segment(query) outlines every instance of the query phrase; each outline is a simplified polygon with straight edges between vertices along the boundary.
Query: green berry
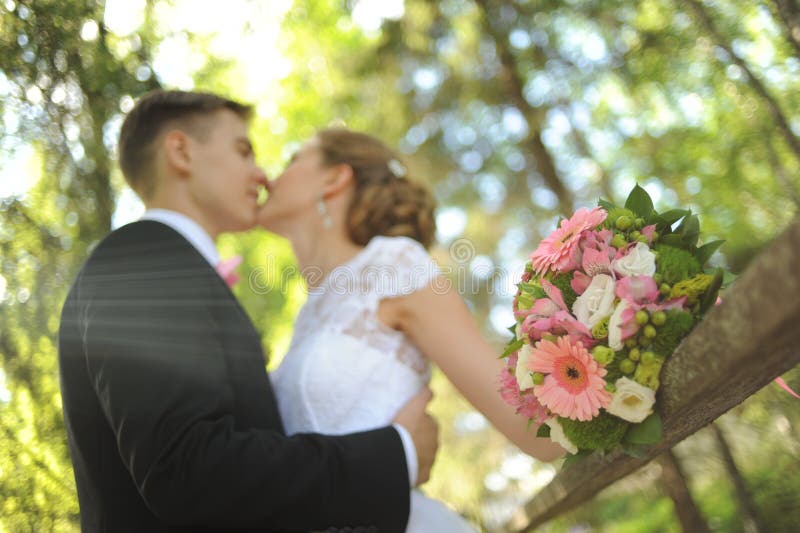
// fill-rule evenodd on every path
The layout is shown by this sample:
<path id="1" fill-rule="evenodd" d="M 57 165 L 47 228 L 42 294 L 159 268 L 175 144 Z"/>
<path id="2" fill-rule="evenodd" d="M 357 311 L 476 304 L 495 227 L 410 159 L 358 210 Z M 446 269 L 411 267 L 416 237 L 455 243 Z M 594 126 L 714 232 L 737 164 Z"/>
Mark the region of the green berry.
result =
<path id="1" fill-rule="evenodd" d="M 637 230 L 639 230 L 643 228 L 645 224 L 645 220 L 641 217 L 637 217 L 634 222 L 634 225 Z"/>
<path id="2" fill-rule="evenodd" d="M 659 273 L 655 273 L 653 277 L 654 281 L 658 284 L 661 284 L 662 280 L 662 275 Z"/>
<path id="3" fill-rule="evenodd" d="M 671 290 L 671 289 L 670 285 L 666 283 L 662 283 L 659 288 L 659 292 L 662 296 L 666 296 L 670 294 Z"/>
<path id="4" fill-rule="evenodd" d="M 649 324 L 644 327 L 644 336 L 648 338 L 649 339 L 654 339 L 657 334 L 657 332 L 654 326 L 650 324 Z"/>
<path id="5" fill-rule="evenodd" d="M 629 351 L 628 355 L 628 359 L 632 361 L 636 362 L 640 360 L 640 351 L 638 348 L 634 348 Z"/>
<path id="6" fill-rule="evenodd" d="M 612 393 L 616 392 L 616 388 L 615 384 L 611 383 L 607 383 L 604 388 L 605 388 L 605 390 L 611 393 Z"/>
<path id="7" fill-rule="evenodd" d="M 644 310 L 640 310 L 636 312 L 635 317 L 636 323 L 643 326 L 644 325 L 648 323 L 650 318 L 648 313 Z"/>
<path id="8" fill-rule="evenodd" d="M 615 234 L 611 241 L 611 245 L 616 248 L 622 248 L 626 246 L 628 244 L 627 241 L 622 234 L 616 233 L 618 234 Z"/>
<path id="9" fill-rule="evenodd" d="M 639 242 L 647 244 L 649 243 L 649 240 L 643 235 L 638 235 L 640 236 L 636 237 L 636 241 Z"/>
<path id="10" fill-rule="evenodd" d="M 651 351 L 645 351 L 645 352 L 641 354 L 641 364 L 645 365 L 646 366 L 650 365 L 654 363 L 656 358 L 655 353 Z"/>
<path id="11" fill-rule="evenodd" d="M 534 385 L 541 385 L 543 384 L 545 379 L 545 375 L 543 373 L 535 372 L 532 376 L 533 381 Z"/>
<path id="12" fill-rule="evenodd" d="M 625 359 L 620 362 L 619 367 L 620 371 L 627 375 L 632 374 L 635 370 L 637 364 L 629 359 Z"/>
<path id="13" fill-rule="evenodd" d="M 635 230 L 630 233 L 631 238 L 635 240 L 638 240 L 639 237 L 642 236 L 640 232 L 637 230 Z"/>
<path id="14" fill-rule="evenodd" d="M 630 216 L 624 215 L 617 218 L 615 225 L 618 230 L 624 231 L 628 230 L 634 222 L 634 221 Z"/>
<path id="15" fill-rule="evenodd" d="M 631 337 L 627 339 L 626 338 L 625 345 L 627 348 L 631 349 L 635 348 L 638 344 L 636 339 L 633 337 Z"/>
<path id="16" fill-rule="evenodd" d="M 666 313 L 663 311 L 656 311 L 651 317 L 651 322 L 656 326 L 662 326 L 666 321 Z"/>
<path id="17" fill-rule="evenodd" d="M 605 346 L 595 346 L 591 351 L 593 358 L 600 364 L 604 365 L 608 364 L 613 361 L 615 354 L 614 350 L 609 347 Z"/>

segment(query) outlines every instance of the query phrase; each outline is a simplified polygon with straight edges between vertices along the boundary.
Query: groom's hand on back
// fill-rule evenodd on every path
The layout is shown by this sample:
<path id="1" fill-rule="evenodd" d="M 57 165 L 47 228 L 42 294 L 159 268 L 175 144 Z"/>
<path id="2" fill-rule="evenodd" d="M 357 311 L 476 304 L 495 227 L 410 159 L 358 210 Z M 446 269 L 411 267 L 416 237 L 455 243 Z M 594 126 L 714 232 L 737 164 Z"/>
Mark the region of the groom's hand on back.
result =
<path id="1" fill-rule="evenodd" d="M 397 414 L 393 422 L 402 426 L 408 431 L 414 443 L 417 455 L 418 467 L 417 486 L 428 481 L 438 446 L 438 425 L 434 418 L 426 412 L 427 405 L 433 396 L 430 388 L 426 387 L 409 400 Z"/>

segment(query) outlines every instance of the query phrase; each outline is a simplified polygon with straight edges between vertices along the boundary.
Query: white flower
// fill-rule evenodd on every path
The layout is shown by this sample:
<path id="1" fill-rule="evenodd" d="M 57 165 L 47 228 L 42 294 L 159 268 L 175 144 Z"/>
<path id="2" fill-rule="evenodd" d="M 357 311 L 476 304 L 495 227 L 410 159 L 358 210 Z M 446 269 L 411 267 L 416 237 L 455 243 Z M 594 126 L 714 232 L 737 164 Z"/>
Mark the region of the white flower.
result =
<path id="1" fill-rule="evenodd" d="M 566 450 L 573 455 L 578 453 L 578 449 L 576 445 L 571 442 L 566 436 L 560 423 L 558 422 L 556 416 L 544 422 L 550 427 L 550 439 L 554 442 L 562 446 Z"/>
<path id="2" fill-rule="evenodd" d="M 615 283 L 611 276 L 604 274 L 599 274 L 593 277 L 589 285 L 586 289 L 575 301 L 573 305 L 573 312 L 578 320 L 584 325 L 591 328 L 612 312 L 615 295 Z"/>
<path id="3" fill-rule="evenodd" d="M 621 300 L 614 311 L 609 320 L 608 333 L 608 343 L 609 347 L 616 351 L 622 350 L 623 346 L 621 326 L 622 320 L 622 314 L 629 305 L 626 300 Z"/>
<path id="4" fill-rule="evenodd" d="M 532 349 L 530 345 L 526 344 L 518 351 L 518 357 L 515 375 L 520 390 L 523 391 L 532 388 L 534 385 L 531 370 L 527 367 L 528 360 L 532 353 Z"/>
<path id="5" fill-rule="evenodd" d="M 611 414 L 629 422 L 637 423 L 641 422 L 653 412 L 652 408 L 655 402 L 655 391 L 632 380 L 626 377 L 622 377 L 615 382 L 616 390 L 612 397 L 612 402 L 606 410 Z"/>
<path id="6" fill-rule="evenodd" d="M 646 243 L 638 242 L 624 257 L 612 261 L 612 267 L 615 272 L 623 276 L 629 276 L 640 275 L 653 276 L 656 270 L 655 261 L 655 255 Z"/>

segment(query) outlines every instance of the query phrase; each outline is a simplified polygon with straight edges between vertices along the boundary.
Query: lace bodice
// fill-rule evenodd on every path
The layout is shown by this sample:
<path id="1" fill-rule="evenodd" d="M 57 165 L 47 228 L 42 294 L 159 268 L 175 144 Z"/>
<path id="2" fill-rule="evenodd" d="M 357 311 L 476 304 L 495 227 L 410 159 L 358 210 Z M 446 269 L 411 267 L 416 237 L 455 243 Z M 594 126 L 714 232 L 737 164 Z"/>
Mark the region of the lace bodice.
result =
<path id="1" fill-rule="evenodd" d="M 374 237 L 356 257 L 333 270 L 320 286 L 309 291 L 308 300 L 298 314 L 289 350 L 272 377 L 282 417 L 288 433 L 313 432 L 341 434 L 374 428 L 390 423 L 396 413 L 430 378 L 430 368 L 426 359 L 404 334 L 385 325 L 378 319 L 377 308 L 382 299 L 410 294 L 430 284 L 438 273 L 437 267 L 423 247 L 414 240 L 403 237 Z"/>

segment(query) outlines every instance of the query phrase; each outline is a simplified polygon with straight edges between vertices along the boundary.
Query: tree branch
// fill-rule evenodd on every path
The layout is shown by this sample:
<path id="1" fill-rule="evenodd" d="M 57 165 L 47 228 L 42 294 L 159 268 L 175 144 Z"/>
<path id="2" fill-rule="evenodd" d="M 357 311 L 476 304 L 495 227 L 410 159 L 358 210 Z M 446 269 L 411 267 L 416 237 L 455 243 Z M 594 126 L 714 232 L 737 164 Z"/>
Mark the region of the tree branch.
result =
<path id="1" fill-rule="evenodd" d="M 793 0 L 773 0 L 777 10 L 778 14 L 782 20 L 786 28 L 788 40 L 794 48 L 797 56 L 800 57 L 800 10 Z"/>
<path id="2" fill-rule="evenodd" d="M 553 158 L 543 143 L 541 135 L 541 125 L 536 116 L 536 111 L 524 97 L 523 82 L 517 69 L 516 61 L 507 43 L 504 35 L 491 23 L 488 4 L 488 0 L 476 0 L 476 4 L 482 12 L 482 22 L 487 32 L 495 42 L 503 69 L 502 78 L 505 84 L 510 101 L 525 117 L 529 127 L 529 133 L 524 142 L 535 158 L 539 172 L 543 177 L 547 186 L 556 194 L 559 202 L 559 211 L 566 216 L 571 213 L 573 205 L 573 195 L 564 185 L 559 176 Z"/>
<path id="3" fill-rule="evenodd" d="M 731 46 L 716 29 L 709 14 L 698 0 L 684 0 L 694 13 L 700 25 L 713 39 L 716 45 L 725 50 L 730 56 L 733 62 L 745 72 L 749 79 L 749 84 L 765 103 L 782 136 L 796 156 L 800 161 L 800 140 L 795 136 L 790 127 L 787 119 L 777 102 L 769 93 L 766 88 L 750 69 L 747 63 L 734 52 Z"/>

